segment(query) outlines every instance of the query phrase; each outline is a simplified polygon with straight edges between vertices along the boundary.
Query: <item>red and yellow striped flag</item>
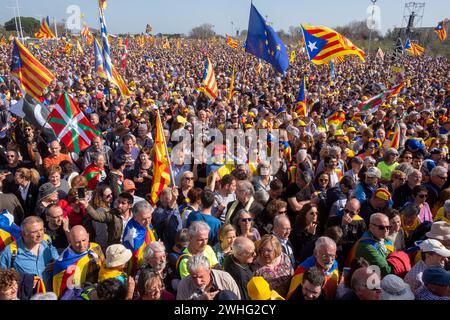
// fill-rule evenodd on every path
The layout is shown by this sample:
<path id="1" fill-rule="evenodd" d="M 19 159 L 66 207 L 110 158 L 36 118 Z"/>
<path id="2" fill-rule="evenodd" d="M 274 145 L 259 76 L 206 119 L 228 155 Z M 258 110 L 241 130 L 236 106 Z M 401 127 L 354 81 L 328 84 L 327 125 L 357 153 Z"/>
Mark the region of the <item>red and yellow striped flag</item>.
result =
<path id="1" fill-rule="evenodd" d="M 167 152 L 167 147 L 165 143 L 163 128 L 159 112 L 157 112 L 156 117 L 156 127 L 155 142 L 153 148 L 153 161 L 154 165 L 153 172 L 153 183 L 151 189 L 151 194 L 150 201 L 153 206 L 158 202 L 160 193 L 162 192 L 162 190 L 168 187 L 170 183 L 170 163 Z"/>
<path id="2" fill-rule="evenodd" d="M 31 52 L 15 37 L 12 53 L 11 72 L 12 76 L 18 79 L 22 88 L 35 99 L 39 100 L 45 89 L 56 77 L 31 54 Z"/>
<path id="3" fill-rule="evenodd" d="M 227 42 L 226 42 L 228 46 L 234 49 L 238 48 L 238 42 L 232 38 L 232 37 L 227 34 L 226 33 L 227 38 Z"/>
<path id="4" fill-rule="evenodd" d="M 116 68 L 112 64 L 112 82 L 119 88 L 119 92 L 120 90 L 122 96 L 126 97 L 130 97 L 131 93 L 129 90 L 122 77 L 118 72 Z"/>
<path id="5" fill-rule="evenodd" d="M 218 94 L 218 88 L 212 64 L 209 58 L 208 57 L 205 63 L 205 67 L 203 75 L 202 82 L 204 84 L 205 94 L 211 99 L 216 99 Z"/>
<path id="6" fill-rule="evenodd" d="M 391 148 L 395 148 L 397 151 L 399 147 L 400 133 L 400 126 L 398 123 L 395 128 L 395 130 L 391 140 Z"/>
<path id="7" fill-rule="evenodd" d="M 234 85 L 235 77 L 235 69 L 233 68 L 231 81 L 230 83 L 229 94 L 228 98 L 231 102 L 231 100 L 233 96 Z"/>
<path id="8" fill-rule="evenodd" d="M 49 18 L 48 16 L 42 20 L 39 30 L 35 33 L 35 37 L 41 39 L 48 39 L 55 38 L 55 36 L 50 28 Z"/>
<path id="9" fill-rule="evenodd" d="M 340 111 L 336 111 L 329 117 L 328 118 L 328 125 L 335 124 L 339 130 L 341 128 L 343 123 L 345 120 L 345 113 Z"/>

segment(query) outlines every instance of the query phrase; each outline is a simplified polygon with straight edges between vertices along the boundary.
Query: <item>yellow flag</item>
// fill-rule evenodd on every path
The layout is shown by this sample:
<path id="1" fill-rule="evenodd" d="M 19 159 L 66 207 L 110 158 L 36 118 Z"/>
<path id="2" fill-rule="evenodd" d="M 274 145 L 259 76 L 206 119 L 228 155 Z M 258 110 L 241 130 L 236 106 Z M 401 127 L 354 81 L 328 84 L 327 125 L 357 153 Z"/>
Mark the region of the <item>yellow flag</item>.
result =
<path id="1" fill-rule="evenodd" d="M 78 38 L 76 41 L 77 49 L 78 52 L 83 55 L 84 53 L 84 52 L 79 41 L 78 42 Z"/>
<path id="2" fill-rule="evenodd" d="M 66 44 L 64 50 L 66 55 L 70 54 L 71 50 L 73 46 L 70 42 L 66 42 Z"/>
<path id="3" fill-rule="evenodd" d="M 86 38 L 86 42 L 88 46 L 91 46 L 93 44 L 94 38 L 93 36 L 90 36 Z"/>
<path id="4" fill-rule="evenodd" d="M 234 87 L 235 75 L 235 69 L 233 68 L 231 81 L 230 83 L 229 94 L 228 99 L 231 101 L 233 94 Z"/>
<path id="5" fill-rule="evenodd" d="M 118 72 L 116 68 L 112 64 L 112 81 L 116 84 L 120 91 L 123 97 L 129 97 L 131 94 L 122 77 Z"/>
<path id="6" fill-rule="evenodd" d="M 178 39 L 176 44 L 176 48 L 179 49 L 181 48 L 181 41 L 182 40 Z"/>
<path id="7" fill-rule="evenodd" d="M 118 37 L 118 47 L 121 48 L 123 44 L 123 42 L 122 37 Z"/>
<path id="8" fill-rule="evenodd" d="M 296 54 L 294 50 L 292 52 L 291 50 L 290 57 L 290 64 L 293 64 L 295 62 Z"/>
<path id="9" fill-rule="evenodd" d="M 166 39 L 166 40 L 162 47 L 165 49 L 170 49 L 170 44 L 167 38 Z"/>

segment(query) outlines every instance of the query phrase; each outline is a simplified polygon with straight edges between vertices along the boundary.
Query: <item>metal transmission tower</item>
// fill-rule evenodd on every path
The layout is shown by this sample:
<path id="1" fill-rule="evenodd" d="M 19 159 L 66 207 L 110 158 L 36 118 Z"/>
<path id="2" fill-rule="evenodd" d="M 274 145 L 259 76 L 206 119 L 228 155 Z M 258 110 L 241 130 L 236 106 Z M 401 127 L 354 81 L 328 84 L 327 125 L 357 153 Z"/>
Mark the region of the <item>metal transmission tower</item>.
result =
<path id="1" fill-rule="evenodd" d="M 406 26 L 405 27 L 404 34 L 405 38 L 411 38 L 414 34 L 414 28 L 421 27 L 422 23 L 423 14 L 424 14 L 425 3 L 411 2 L 407 2 L 409 3 L 405 3 L 403 14 L 403 18 L 402 27 Z"/>

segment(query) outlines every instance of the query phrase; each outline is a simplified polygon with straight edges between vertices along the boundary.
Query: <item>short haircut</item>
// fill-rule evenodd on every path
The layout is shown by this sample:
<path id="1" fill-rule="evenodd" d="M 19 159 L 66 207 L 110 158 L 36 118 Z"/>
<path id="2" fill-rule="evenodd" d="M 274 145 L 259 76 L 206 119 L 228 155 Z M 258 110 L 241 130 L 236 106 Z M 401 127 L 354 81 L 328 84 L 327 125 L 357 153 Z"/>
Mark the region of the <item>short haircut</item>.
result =
<path id="1" fill-rule="evenodd" d="M 202 207 L 205 208 L 209 208 L 213 206 L 215 199 L 215 197 L 213 192 L 208 190 L 204 190 L 201 195 L 201 199 Z"/>
<path id="2" fill-rule="evenodd" d="M 440 176 L 446 174 L 447 174 L 447 169 L 443 168 L 445 167 L 439 166 L 437 166 L 431 170 L 430 175 L 431 177 L 436 176 Z"/>
<path id="3" fill-rule="evenodd" d="M 370 216 L 369 221 L 369 222 L 373 224 L 378 218 L 382 218 L 384 217 L 388 218 L 387 217 L 384 213 L 374 213 Z"/>
<path id="4" fill-rule="evenodd" d="M 103 281 L 98 284 L 97 289 L 97 295 L 100 300 L 125 300 L 127 294 L 128 288 L 127 284 L 123 282 L 116 278 L 110 278 Z"/>
<path id="5" fill-rule="evenodd" d="M 231 174 L 228 174 L 224 175 L 221 179 L 220 183 L 222 187 L 226 185 L 228 185 L 232 183 L 232 182 L 237 180 L 236 177 Z"/>
<path id="6" fill-rule="evenodd" d="M 330 246 L 336 248 L 336 242 L 332 239 L 328 237 L 324 236 L 320 237 L 316 240 L 315 245 L 314 251 L 317 252 L 315 251 L 321 250 L 319 249 L 326 246 Z"/>
<path id="7" fill-rule="evenodd" d="M 450 212 L 450 198 L 448 201 L 447 199 L 444 203 L 443 209 L 445 214 L 446 213 Z"/>
<path id="8" fill-rule="evenodd" d="M 269 187 L 270 185 L 270 189 L 276 191 L 283 189 L 284 186 L 281 180 L 279 179 L 275 179 L 271 181 Z"/>
<path id="9" fill-rule="evenodd" d="M 139 214 L 143 211 L 150 210 L 150 212 L 153 212 L 153 208 L 148 201 L 144 200 L 142 200 L 137 202 L 133 205 L 132 210 L 133 216 L 137 216 Z"/>
<path id="10" fill-rule="evenodd" d="M 306 281 L 310 282 L 313 286 L 318 286 L 322 287 L 324 285 L 325 281 L 325 277 L 324 273 L 315 266 L 313 266 L 306 271 L 303 276 L 302 281 Z"/>
<path id="11" fill-rule="evenodd" d="M 190 238 L 197 236 L 200 231 L 207 230 L 209 234 L 210 230 L 210 227 L 206 222 L 202 221 L 193 221 L 189 227 L 188 232 Z"/>
<path id="12" fill-rule="evenodd" d="M 144 261 L 148 261 L 150 259 L 158 252 L 165 252 L 166 249 L 163 243 L 158 241 L 154 241 L 149 244 L 145 247 L 143 255 Z"/>
<path id="13" fill-rule="evenodd" d="M 254 196 L 255 191 L 253 186 L 252 183 L 247 180 L 241 180 L 237 183 L 240 183 L 244 189 L 247 195 Z"/>
<path id="14" fill-rule="evenodd" d="M 28 216 L 30 217 L 26 217 L 22 222 L 20 227 L 23 233 L 26 229 L 26 227 L 28 224 L 39 223 L 44 224 L 43 220 L 40 217 L 36 216 Z"/>
<path id="15" fill-rule="evenodd" d="M 425 186 L 421 185 L 417 185 L 419 186 L 415 186 L 412 191 L 413 196 L 417 196 L 420 192 L 424 192 L 428 193 L 428 190 Z"/>
<path id="16" fill-rule="evenodd" d="M 126 164 L 126 160 L 125 157 L 121 156 L 117 157 L 113 157 L 111 162 L 112 168 L 117 170 L 121 168 L 122 166 Z"/>
<path id="17" fill-rule="evenodd" d="M 290 222 L 290 221 L 287 215 L 278 215 L 274 217 L 273 222 L 273 226 L 276 227 L 281 225 L 282 220 L 286 220 Z"/>
<path id="18" fill-rule="evenodd" d="M 205 271 L 210 269 L 210 264 L 208 258 L 203 255 L 194 255 L 196 256 L 191 256 L 188 258 L 187 267 L 188 272 L 191 273 L 196 270 L 198 270 L 202 267 Z"/>

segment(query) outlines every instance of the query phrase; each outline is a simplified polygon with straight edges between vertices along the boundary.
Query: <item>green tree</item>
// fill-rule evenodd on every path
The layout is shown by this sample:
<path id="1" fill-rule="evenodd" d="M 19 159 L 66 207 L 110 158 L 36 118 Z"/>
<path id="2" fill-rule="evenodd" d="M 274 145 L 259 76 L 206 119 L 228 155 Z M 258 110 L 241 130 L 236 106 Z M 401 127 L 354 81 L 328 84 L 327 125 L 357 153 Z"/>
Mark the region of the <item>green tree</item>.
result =
<path id="1" fill-rule="evenodd" d="M 40 25 L 40 21 L 32 17 L 20 17 L 20 20 L 24 36 L 31 36 L 36 32 L 38 31 Z M 4 26 L 6 31 L 16 31 L 15 19 L 13 18 L 6 22 L 5 22 Z M 19 25 L 19 20 L 18 23 Z"/>

